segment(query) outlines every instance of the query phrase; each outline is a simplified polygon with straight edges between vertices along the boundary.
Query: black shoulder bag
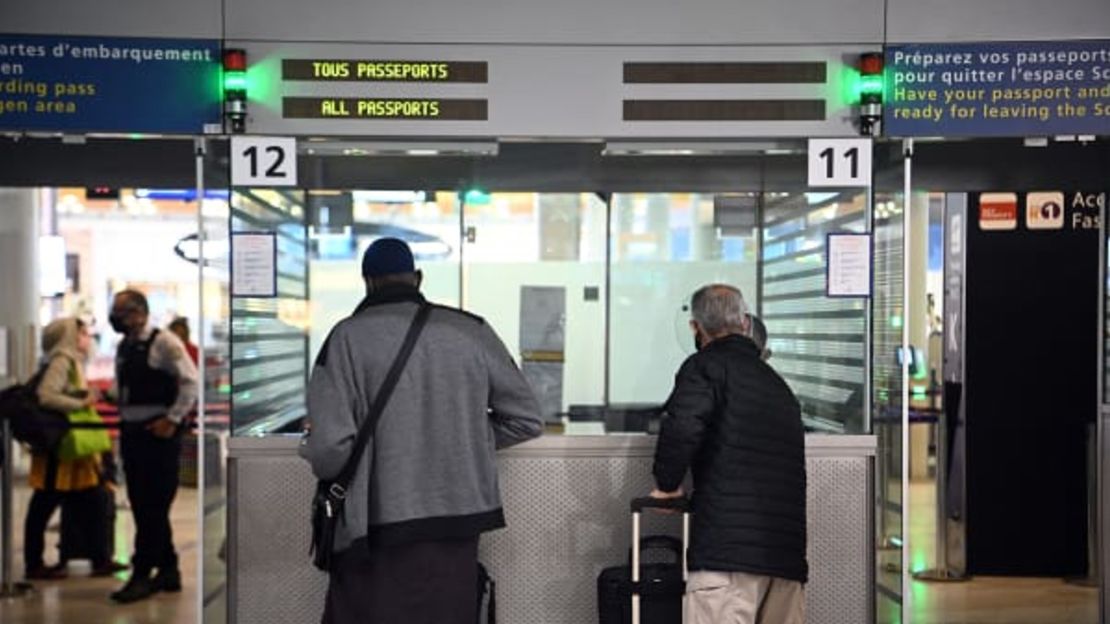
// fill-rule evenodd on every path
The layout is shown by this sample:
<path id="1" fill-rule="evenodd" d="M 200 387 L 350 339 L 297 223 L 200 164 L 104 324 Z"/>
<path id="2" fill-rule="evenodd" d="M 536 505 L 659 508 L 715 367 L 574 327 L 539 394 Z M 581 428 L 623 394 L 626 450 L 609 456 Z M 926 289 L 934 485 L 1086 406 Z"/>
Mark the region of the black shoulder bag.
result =
<path id="1" fill-rule="evenodd" d="M 312 543 L 310 552 L 315 567 L 326 572 L 332 567 L 333 547 L 337 525 L 343 517 L 347 489 L 354 477 L 364 451 L 391 396 L 416 342 L 426 322 L 431 309 L 430 305 L 422 304 L 415 316 L 404 339 L 402 346 L 381 386 L 366 418 L 359 430 L 350 456 L 336 478 L 329 481 L 318 481 L 312 505 Z"/>

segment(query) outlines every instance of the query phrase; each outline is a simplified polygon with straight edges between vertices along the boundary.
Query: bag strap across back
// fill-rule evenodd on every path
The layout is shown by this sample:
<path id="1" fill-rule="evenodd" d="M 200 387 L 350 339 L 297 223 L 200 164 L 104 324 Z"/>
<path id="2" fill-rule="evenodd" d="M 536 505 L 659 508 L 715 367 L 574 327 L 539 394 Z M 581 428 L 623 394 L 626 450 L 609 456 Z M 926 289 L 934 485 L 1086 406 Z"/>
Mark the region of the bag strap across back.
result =
<path id="1" fill-rule="evenodd" d="M 394 390 L 402 372 L 412 352 L 417 339 L 426 323 L 432 307 L 429 303 L 422 303 L 419 308 L 406 334 L 401 347 L 376 395 L 366 419 L 359 429 L 351 455 L 330 487 L 333 493 L 340 496 L 345 495 L 345 490 L 353 479 L 359 463 L 370 438 Z"/>

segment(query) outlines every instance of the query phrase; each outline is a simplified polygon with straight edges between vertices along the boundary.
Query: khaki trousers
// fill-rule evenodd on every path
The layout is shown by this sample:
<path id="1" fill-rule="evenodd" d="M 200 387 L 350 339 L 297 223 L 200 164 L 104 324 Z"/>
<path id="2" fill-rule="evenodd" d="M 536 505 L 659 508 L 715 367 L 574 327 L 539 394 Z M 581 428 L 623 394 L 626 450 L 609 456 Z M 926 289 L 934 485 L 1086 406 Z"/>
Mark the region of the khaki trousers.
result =
<path id="1" fill-rule="evenodd" d="M 802 583 L 771 577 L 735 572 L 696 571 L 689 574 L 684 602 L 684 624 L 803 624 L 805 619 L 804 589 Z"/>

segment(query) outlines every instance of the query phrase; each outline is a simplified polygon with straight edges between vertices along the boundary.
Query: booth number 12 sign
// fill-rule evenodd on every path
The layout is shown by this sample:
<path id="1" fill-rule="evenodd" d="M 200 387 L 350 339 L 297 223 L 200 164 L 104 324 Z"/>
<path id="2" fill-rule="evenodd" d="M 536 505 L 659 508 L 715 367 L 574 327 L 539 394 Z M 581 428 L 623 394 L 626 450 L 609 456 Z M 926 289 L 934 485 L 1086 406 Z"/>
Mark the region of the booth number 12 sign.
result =
<path id="1" fill-rule="evenodd" d="M 295 138 L 277 137 L 248 137 L 234 136 L 231 140 L 231 177 L 233 186 L 260 187 L 297 186 L 296 142 Z"/>
<path id="2" fill-rule="evenodd" d="M 872 143 L 870 139 L 851 138 L 853 139 L 810 139 L 808 145 L 808 187 L 870 187 L 872 182 Z"/>

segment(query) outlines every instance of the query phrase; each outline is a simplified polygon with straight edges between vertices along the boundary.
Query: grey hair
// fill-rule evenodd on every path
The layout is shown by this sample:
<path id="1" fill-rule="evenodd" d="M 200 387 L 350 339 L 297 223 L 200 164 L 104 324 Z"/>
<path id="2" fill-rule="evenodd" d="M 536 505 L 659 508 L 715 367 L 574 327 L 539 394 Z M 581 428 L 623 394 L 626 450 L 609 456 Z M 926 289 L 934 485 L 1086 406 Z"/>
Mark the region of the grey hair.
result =
<path id="1" fill-rule="evenodd" d="M 739 288 L 724 284 L 711 284 L 697 289 L 691 300 L 691 311 L 693 319 L 710 335 L 716 335 L 729 331 L 745 332 L 748 307 Z"/>

